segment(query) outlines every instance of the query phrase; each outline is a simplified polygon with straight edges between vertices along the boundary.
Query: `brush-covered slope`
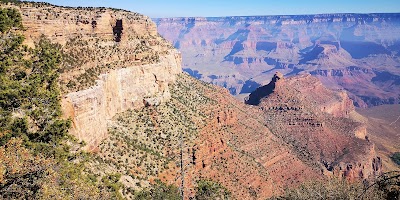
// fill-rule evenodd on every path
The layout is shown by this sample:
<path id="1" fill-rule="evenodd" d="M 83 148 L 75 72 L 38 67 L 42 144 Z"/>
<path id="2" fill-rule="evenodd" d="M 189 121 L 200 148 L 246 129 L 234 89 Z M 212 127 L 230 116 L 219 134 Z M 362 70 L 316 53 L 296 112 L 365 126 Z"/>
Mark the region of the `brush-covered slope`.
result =
<path id="1" fill-rule="evenodd" d="M 280 103 L 275 101 L 277 113 L 268 112 L 264 109 L 243 104 L 230 95 L 227 90 L 199 81 L 186 74 L 180 74 L 171 88 L 171 100 L 163 104 L 132 110 L 116 115 L 109 124 L 110 137 L 103 141 L 97 150 L 98 159 L 91 163 L 94 173 L 115 172 L 122 174 L 121 181 L 124 185 L 123 195 L 133 199 L 136 192 L 148 187 L 157 179 L 170 184 L 181 185 L 181 176 L 180 161 L 183 160 L 185 192 L 187 196 L 194 196 L 197 183 L 202 180 L 211 180 L 219 183 L 229 191 L 234 198 L 262 199 L 283 193 L 283 189 L 293 187 L 304 181 L 314 179 L 323 179 L 324 175 L 333 175 L 339 177 L 346 177 L 354 180 L 363 179 L 380 172 L 379 158 L 375 157 L 373 144 L 365 140 L 358 139 L 355 135 L 360 124 L 344 118 L 321 113 L 316 117 L 318 111 L 307 107 L 297 113 L 286 111 L 279 111 Z M 288 116 L 297 126 L 289 125 Z M 183 154 L 181 158 L 181 146 Z"/>
<path id="2" fill-rule="evenodd" d="M 194 195 L 193 191 L 198 180 L 209 179 L 220 183 L 230 191 L 235 198 L 255 198 L 260 199 L 283 192 L 283 188 L 295 185 L 302 181 L 312 178 L 317 178 L 321 176 L 318 171 L 313 169 L 301 162 L 288 147 L 269 131 L 262 118 L 254 113 L 262 114 L 259 110 L 245 105 L 237 101 L 225 90 L 197 80 L 182 73 L 171 87 L 171 100 L 158 106 L 133 110 L 117 115 L 110 124 L 109 129 L 110 138 L 102 142 L 98 150 L 99 162 L 94 164 L 99 172 L 110 170 L 123 174 L 122 181 L 126 187 L 124 194 L 133 197 L 129 191 L 136 191 L 147 185 L 155 179 L 160 179 L 171 184 L 179 184 L 181 173 L 179 165 L 180 159 L 180 146 L 182 140 L 185 183 L 185 192 L 190 195 Z"/>
<path id="3" fill-rule="evenodd" d="M 78 150 L 81 146 L 67 133 L 71 125 L 71 121 L 67 119 L 62 119 L 62 114 L 60 102 L 60 91 L 58 80 L 62 57 L 59 49 L 60 45 L 52 42 L 45 38 L 39 38 L 33 49 L 23 45 L 24 38 L 22 34 L 24 30 L 21 14 L 18 10 L 6 7 L 0 3 L 0 110 L 0 199 L 111 199 L 116 198 L 103 182 L 84 172 L 85 168 L 83 163 L 90 157 L 87 153 Z"/>

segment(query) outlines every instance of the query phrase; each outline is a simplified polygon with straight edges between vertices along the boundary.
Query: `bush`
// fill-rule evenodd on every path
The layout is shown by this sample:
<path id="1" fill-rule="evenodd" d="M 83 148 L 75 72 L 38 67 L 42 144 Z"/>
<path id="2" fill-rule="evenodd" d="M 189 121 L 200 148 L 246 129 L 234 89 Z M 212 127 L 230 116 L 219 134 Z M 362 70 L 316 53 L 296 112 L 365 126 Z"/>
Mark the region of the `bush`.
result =
<path id="1" fill-rule="evenodd" d="M 0 11 L 0 32 L 3 33 L 4 33 L 8 31 L 12 28 L 16 27 L 17 28 L 22 28 L 22 18 L 19 12 L 15 9 L 8 8 L 4 9 L 1 8 Z"/>
<path id="2" fill-rule="evenodd" d="M 400 152 L 395 152 L 391 157 L 391 158 L 393 161 L 394 162 L 398 165 L 400 165 Z"/>
<path id="3" fill-rule="evenodd" d="M 195 199 L 200 200 L 208 200 L 219 199 L 223 200 L 224 199 L 230 199 L 230 192 L 225 188 L 218 183 L 212 181 L 206 180 L 201 180 L 197 182 L 196 192 Z"/>
<path id="4" fill-rule="evenodd" d="M 313 181 L 301 184 L 299 187 L 292 189 L 287 190 L 283 196 L 270 198 L 271 199 L 285 199 L 289 200 L 293 199 L 304 200 L 308 200 L 312 199 L 318 200 L 333 199 L 331 200 L 338 199 L 348 200 L 355 199 L 374 200 L 389 199 L 387 200 L 395 199 L 399 199 L 400 192 L 400 172 L 387 172 L 376 178 L 373 183 L 368 183 L 367 181 L 361 182 L 350 183 L 346 180 L 340 179 L 333 179 Z"/>
<path id="5" fill-rule="evenodd" d="M 119 192 L 120 188 L 121 190 L 122 185 L 119 181 L 121 177 L 121 174 L 111 174 L 104 176 L 102 179 L 102 181 L 106 187 L 109 192 L 111 193 L 112 199 L 123 199 L 122 195 Z"/>
<path id="6" fill-rule="evenodd" d="M 172 185 L 167 185 L 159 180 L 156 180 L 156 183 L 152 185 L 150 189 L 144 190 L 141 191 L 135 194 L 135 198 L 133 199 L 140 200 L 179 200 L 181 199 L 178 188 L 176 186 Z"/>
<path id="7" fill-rule="evenodd" d="M 111 178 L 106 182 L 94 183 L 95 178 L 87 176 L 84 172 L 86 159 L 79 152 L 71 153 L 69 144 L 75 144 L 68 132 L 71 125 L 71 120 L 65 120 L 61 118 L 60 92 L 58 86 L 59 71 L 62 58 L 60 52 L 61 46 L 54 43 L 42 36 L 35 45 L 35 50 L 22 45 L 24 37 L 18 34 L 22 27 L 20 14 L 16 9 L 0 8 L 0 138 L 0 199 L 110 199 L 111 194 L 106 187 L 117 188 L 115 179 Z"/>

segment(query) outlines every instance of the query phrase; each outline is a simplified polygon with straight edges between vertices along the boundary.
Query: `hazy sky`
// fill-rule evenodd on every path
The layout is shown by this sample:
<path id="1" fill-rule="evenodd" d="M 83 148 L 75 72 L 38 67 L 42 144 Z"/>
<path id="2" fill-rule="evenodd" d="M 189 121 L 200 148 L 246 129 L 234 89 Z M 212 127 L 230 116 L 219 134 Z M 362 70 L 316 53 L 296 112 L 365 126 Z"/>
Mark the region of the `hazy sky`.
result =
<path id="1" fill-rule="evenodd" d="M 363 13 L 400 12 L 400 0 L 44 0 L 47 2 L 58 5 L 73 6 L 85 6 L 108 7 L 120 8 L 137 12 L 153 17 L 169 17 L 192 16 L 238 16 L 261 15 L 278 15 L 301 14 L 339 13 Z"/>

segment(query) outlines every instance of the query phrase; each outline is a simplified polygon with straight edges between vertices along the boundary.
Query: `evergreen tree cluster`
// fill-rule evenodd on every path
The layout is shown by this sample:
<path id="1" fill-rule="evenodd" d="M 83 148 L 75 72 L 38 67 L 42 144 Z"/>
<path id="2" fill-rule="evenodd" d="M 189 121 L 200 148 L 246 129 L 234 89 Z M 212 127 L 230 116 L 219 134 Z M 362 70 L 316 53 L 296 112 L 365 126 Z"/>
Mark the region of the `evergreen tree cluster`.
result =
<path id="1" fill-rule="evenodd" d="M 91 177 L 85 164 L 90 157 L 88 153 L 80 151 L 70 151 L 71 145 L 78 145 L 74 138 L 67 133 L 72 121 L 61 118 L 60 91 L 58 83 L 59 73 L 62 60 L 61 51 L 61 46 L 52 42 L 43 36 L 37 41 L 34 48 L 30 48 L 23 44 L 24 38 L 22 34 L 23 29 L 21 16 L 17 9 L 0 7 L 0 199 L 108 199 L 113 197 L 118 191 L 109 190 L 109 181 L 95 177 Z"/>

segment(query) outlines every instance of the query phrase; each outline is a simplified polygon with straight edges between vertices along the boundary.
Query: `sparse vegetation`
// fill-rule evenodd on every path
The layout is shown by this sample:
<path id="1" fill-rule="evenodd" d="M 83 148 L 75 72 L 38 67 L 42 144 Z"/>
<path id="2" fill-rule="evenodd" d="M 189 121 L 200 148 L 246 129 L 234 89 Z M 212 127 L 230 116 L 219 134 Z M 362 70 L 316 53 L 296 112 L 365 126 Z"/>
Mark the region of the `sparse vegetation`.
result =
<path id="1" fill-rule="evenodd" d="M 176 186 L 172 185 L 167 185 L 159 180 L 156 180 L 155 184 L 152 184 L 150 188 L 148 189 L 143 190 L 135 194 L 134 199 L 139 200 L 177 200 L 181 199 L 178 188 Z"/>
<path id="2" fill-rule="evenodd" d="M 201 180 L 197 182 L 196 192 L 195 199 L 200 200 L 208 200 L 219 199 L 221 200 L 230 199 L 230 192 L 225 188 L 218 183 L 208 180 Z"/>
<path id="3" fill-rule="evenodd" d="M 84 164 L 87 160 L 88 155 L 79 151 L 73 153 L 69 150 L 74 146 L 79 146 L 68 133 L 71 121 L 61 119 L 60 92 L 58 86 L 59 69 L 61 61 L 60 46 L 43 37 L 36 43 L 34 50 L 21 44 L 25 38 L 19 33 L 22 29 L 20 14 L 16 9 L 0 8 L 1 27 L 0 54 L 0 160 L 0 190 L 1 198 L 8 199 L 22 198 L 27 199 L 52 199 L 56 198 L 60 199 L 69 198 L 75 199 L 82 198 L 95 198 L 110 196 L 107 191 L 101 190 L 102 186 L 85 174 Z"/>
<path id="4" fill-rule="evenodd" d="M 100 162 L 96 165 L 97 173 L 101 174 L 102 168 L 106 165 L 110 167 L 117 172 L 132 177 L 136 184 L 126 185 L 124 190 L 127 196 L 131 196 L 133 191 L 142 190 L 150 185 L 149 179 L 159 177 L 162 172 L 176 176 L 179 171 L 179 151 L 180 135 L 184 133 L 184 142 L 185 146 L 184 155 L 185 159 L 189 159 L 186 164 L 192 164 L 192 157 L 190 153 L 195 146 L 194 142 L 201 124 L 201 120 L 206 116 L 196 107 L 210 99 L 200 95 L 198 90 L 191 90 L 183 86 L 181 80 L 171 86 L 172 100 L 155 107 L 151 106 L 133 110 L 129 110 L 114 117 L 113 121 L 110 125 L 109 130 L 110 137 L 103 141 L 100 145 L 100 150 L 98 159 Z M 132 191 L 128 190 L 129 187 L 135 188 Z"/>
<path id="5" fill-rule="evenodd" d="M 296 199 L 300 200 L 317 199 L 315 200 L 322 199 L 356 199 L 363 192 L 362 187 L 363 188 L 361 184 L 349 184 L 346 180 L 330 179 L 331 180 L 317 181 L 313 181 L 304 183 L 297 188 L 287 190 L 284 196 L 277 199 Z M 376 194 L 376 197 L 371 199 L 380 199 L 382 194 Z"/>
<path id="6" fill-rule="evenodd" d="M 77 36 L 70 38 L 62 49 L 62 53 L 63 59 L 61 71 L 64 75 L 69 75 L 73 74 L 73 77 L 63 78 L 61 79 L 68 79 L 66 86 L 68 87 L 63 89 L 66 91 L 78 91 L 93 86 L 99 75 L 113 69 L 144 64 L 156 63 L 160 61 L 160 54 L 164 54 L 167 52 L 160 52 L 153 49 L 152 46 L 157 45 L 163 45 L 159 40 L 159 38 L 155 38 L 143 36 L 138 36 L 134 38 L 131 38 L 127 41 L 123 41 L 129 44 L 109 45 L 110 42 L 105 39 L 98 38 Z M 82 73 L 77 73 L 77 66 L 81 69 L 85 69 Z M 152 41 L 150 46 L 149 41 Z"/>
<path id="7" fill-rule="evenodd" d="M 391 156 L 391 158 L 393 161 L 394 162 L 398 165 L 400 165 L 400 152 L 396 152 L 392 154 L 394 155 Z"/>
<path id="8" fill-rule="evenodd" d="M 196 82 L 186 75 L 180 74 L 176 82 L 169 88 L 172 96 L 171 100 L 158 106 L 150 106 L 127 111 L 119 114 L 109 121 L 109 137 L 101 143 L 96 156 L 79 150 L 84 144 L 80 144 L 67 133 L 72 121 L 61 118 L 59 75 L 62 74 L 61 82 L 65 92 L 80 90 L 92 86 L 98 75 L 121 67 L 159 62 L 161 55 L 167 52 L 156 50 L 153 46 L 166 42 L 154 36 L 129 36 L 130 47 L 117 44 L 112 40 L 100 39 L 95 36 L 73 38 L 64 46 L 53 43 L 44 36 L 37 41 L 34 50 L 23 45 L 21 15 L 14 9 L 1 9 L 0 14 L 0 174 L 0 198 L 9 199 L 23 198 L 29 199 L 181 199 L 178 188 L 180 173 L 180 150 L 182 146 L 184 174 L 195 170 L 193 177 L 186 177 L 193 184 L 186 188 L 195 199 L 231 199 L 231 193 L 226 188 L 238 188 L 242 191 L 234 193 L 247 197 L 258 198 L 262 185 L 253 186 L 242 177 L 258 173 L 254 182 L 268 181 L 270 175 L 261 162 L 262 146 L 255 149 L 249 146 L 245 147 L 236 144 L 243 144 L 247 132 L 258 133 L 257 138 L 261 140 L 271 136 L 261 119 L 247 115 L 245 108 L 229 102 L 223 105 L 211 96 L 222 92 L 203 82 Z M 384 176 L 369 187 L 359 184 L 349 184 L 345 181 L 331 180 L 327 182 L 306 183 L 295 189 L 289 191 L 281 199 L 353 199 L 364 195 L 366 199 L 383 198 L 389 199 L 398 196 L 398 174 Z M 32 3 L 39 7 L 44 7 L 45 19 L 58 17 L 70 20 L 75 16 L 64 16 L 53 13 L 46 3 Z M 209 145 L 208 152 L 202 152 L 200 159 L 196 153 L 200 145 Z M 76 16 L 76 23 L 89 24 L 91 22 L 80 15 Z M 195 166 L 213 172 L 208 174 L 196 174 Z M 240 120 L 235 121 L 230 109 L 242 114 Z M 200 143 L 198 137 L 208 137 L 207 143 Z M 81 11 L 93 12 L 94 8 L 77 8 Z M 132 15 L 134 19 L 145 21 L 138 15 Z M 394 154 L 393 161 L 399 160 L 400 155 Z M 266 148 L 274 148 L 270 142 Z M 204 94 L 211 91 L 216 93 L 210 95 Z M 345 149 L 343 154 L 347 154 L 349 150 Z"/>
<path id="9" fill-rule="evenodd" d="M 400 194 L 399 186 L 398 184 L 400 183 L 399 172 L 390 172 L 382 175 L 375 180 L 375 182 L 369 183 L 365 180 L 364 183 L 358 182 L 351 183 L 346 180 L 333 178 L 333 179 L 314 181 L 310 181 L 302 184 L 298 187 L 293 189 L 288 189 L 283 196 L 270 198 L 271 199 L 285 199 L 289 200 L 294 199 L 302 200 L 317 199 L 362 199 L 367 200 L 394 199 L 398 199 Z"/>

